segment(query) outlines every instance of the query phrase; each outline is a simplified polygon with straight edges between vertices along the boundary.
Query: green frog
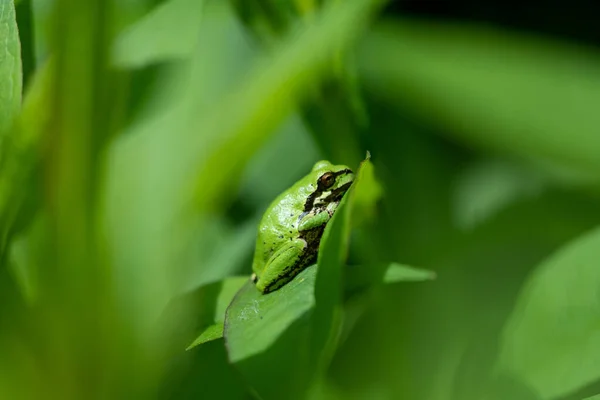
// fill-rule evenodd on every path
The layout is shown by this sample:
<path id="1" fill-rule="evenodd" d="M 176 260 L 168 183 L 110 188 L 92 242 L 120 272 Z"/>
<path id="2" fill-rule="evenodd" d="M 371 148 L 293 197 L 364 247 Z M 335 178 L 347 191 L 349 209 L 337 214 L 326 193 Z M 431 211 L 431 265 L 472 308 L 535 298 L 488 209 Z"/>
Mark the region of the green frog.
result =
<path id="1" fill-rule="evenodd" d="M 351 169 L 343 165 L 334 165 L 327 161 L 320 161 L 315 164 L 310 173 L 276 198 L 265 212 L 259 226 L 253 263 L 252 279 L 259 291 L 266 294 L 278 289 L 290 281 L 301 271 L 315 262 L 317 257 L 320 241 L 326 225 L 333 215 L 344 195 L 353 183 L 354 175 Z"/>

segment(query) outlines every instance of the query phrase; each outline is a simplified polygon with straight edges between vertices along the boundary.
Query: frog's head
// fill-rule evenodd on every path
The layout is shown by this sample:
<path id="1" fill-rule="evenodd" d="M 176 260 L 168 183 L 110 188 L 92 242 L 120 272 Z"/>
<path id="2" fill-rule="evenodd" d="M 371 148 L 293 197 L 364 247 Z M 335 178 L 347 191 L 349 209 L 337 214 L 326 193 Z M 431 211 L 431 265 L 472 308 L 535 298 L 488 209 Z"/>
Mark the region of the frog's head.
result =
<path id="1" fill-rule="evenodd" d="M 346 192 L 350 187 L 354 179 L 354 175 L 351 169 L 344 165 L 334 165 L 327 161 L 319 161 L 314 166 L 311 172 L 311 176 L 316 184 L 316 189 L 308 198 L 304 208 L 304 212 L 308 212 L 315 208 L 325 208 L 331 203 L 339 203 Z"/>

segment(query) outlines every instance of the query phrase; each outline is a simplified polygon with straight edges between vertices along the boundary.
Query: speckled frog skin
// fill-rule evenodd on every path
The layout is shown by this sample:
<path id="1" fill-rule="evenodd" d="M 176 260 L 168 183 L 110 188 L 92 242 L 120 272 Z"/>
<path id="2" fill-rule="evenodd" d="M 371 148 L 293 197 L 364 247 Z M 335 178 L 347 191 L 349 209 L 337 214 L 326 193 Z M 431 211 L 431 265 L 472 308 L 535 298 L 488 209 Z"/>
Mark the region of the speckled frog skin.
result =
<path id="1" fill-rule="evenodd" d="M 354 175 L 350 169 L 343 165 L 334 165 L 327 161 L 319 161 L 314 166 L 310 173 L 276 198 L 267 209 L 259 226 L 253 263 L 253 280 L 256 284 L 257 289 L 263 293 L 268 293 L 274 291 L 293 279 L 296 275 L 308 266 L 315 262 L 324 228 L 333 215 L 343 197 L 353 182 Z"/>

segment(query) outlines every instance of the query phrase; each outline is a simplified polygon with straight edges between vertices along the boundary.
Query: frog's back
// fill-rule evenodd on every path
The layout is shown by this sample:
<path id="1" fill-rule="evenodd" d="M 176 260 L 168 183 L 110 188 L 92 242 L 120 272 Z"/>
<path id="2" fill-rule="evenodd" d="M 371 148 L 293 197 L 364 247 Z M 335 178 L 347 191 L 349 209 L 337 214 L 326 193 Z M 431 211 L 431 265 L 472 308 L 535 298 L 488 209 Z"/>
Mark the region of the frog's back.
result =
<path id="1" fill-rule="evenodd" d="M 287 243 L 298 237 L 298 222 L 301 215 L 304 211 L 305 200 L 310 193 L 311 185 L 304 185 L 299 181 L 289 190 L 281 194 L 272 202 L 263 216 L 259 225 L 255 251 L 253 262 L 253 271 L 258 274 L 263 270 L 265 265 L 275 252 Z"/>

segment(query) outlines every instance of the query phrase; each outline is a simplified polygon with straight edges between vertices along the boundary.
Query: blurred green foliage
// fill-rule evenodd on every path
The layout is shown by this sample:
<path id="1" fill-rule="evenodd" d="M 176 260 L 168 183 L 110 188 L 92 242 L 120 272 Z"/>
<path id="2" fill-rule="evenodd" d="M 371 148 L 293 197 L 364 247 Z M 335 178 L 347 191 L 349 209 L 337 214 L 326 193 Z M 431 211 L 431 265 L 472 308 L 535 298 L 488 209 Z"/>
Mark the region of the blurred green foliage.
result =
<path id="1" fill-rule="evenodd" d="M 600 254 L 600 53 L 596 47 L 557 37 L 456 21 L 395 15 L 379 0 L 161 0 L 0 0 L 0 399 L 157 398 L 251 398 L 487 400 L 583 400 L 600 394 L 599 332 Z M 248 280 L 258 220 L 273 198 L 303 176 L 319 158 L 353 167 L 358 178 L 325 231 L 318 262 L 275 293 L 262 296 Z"/>

